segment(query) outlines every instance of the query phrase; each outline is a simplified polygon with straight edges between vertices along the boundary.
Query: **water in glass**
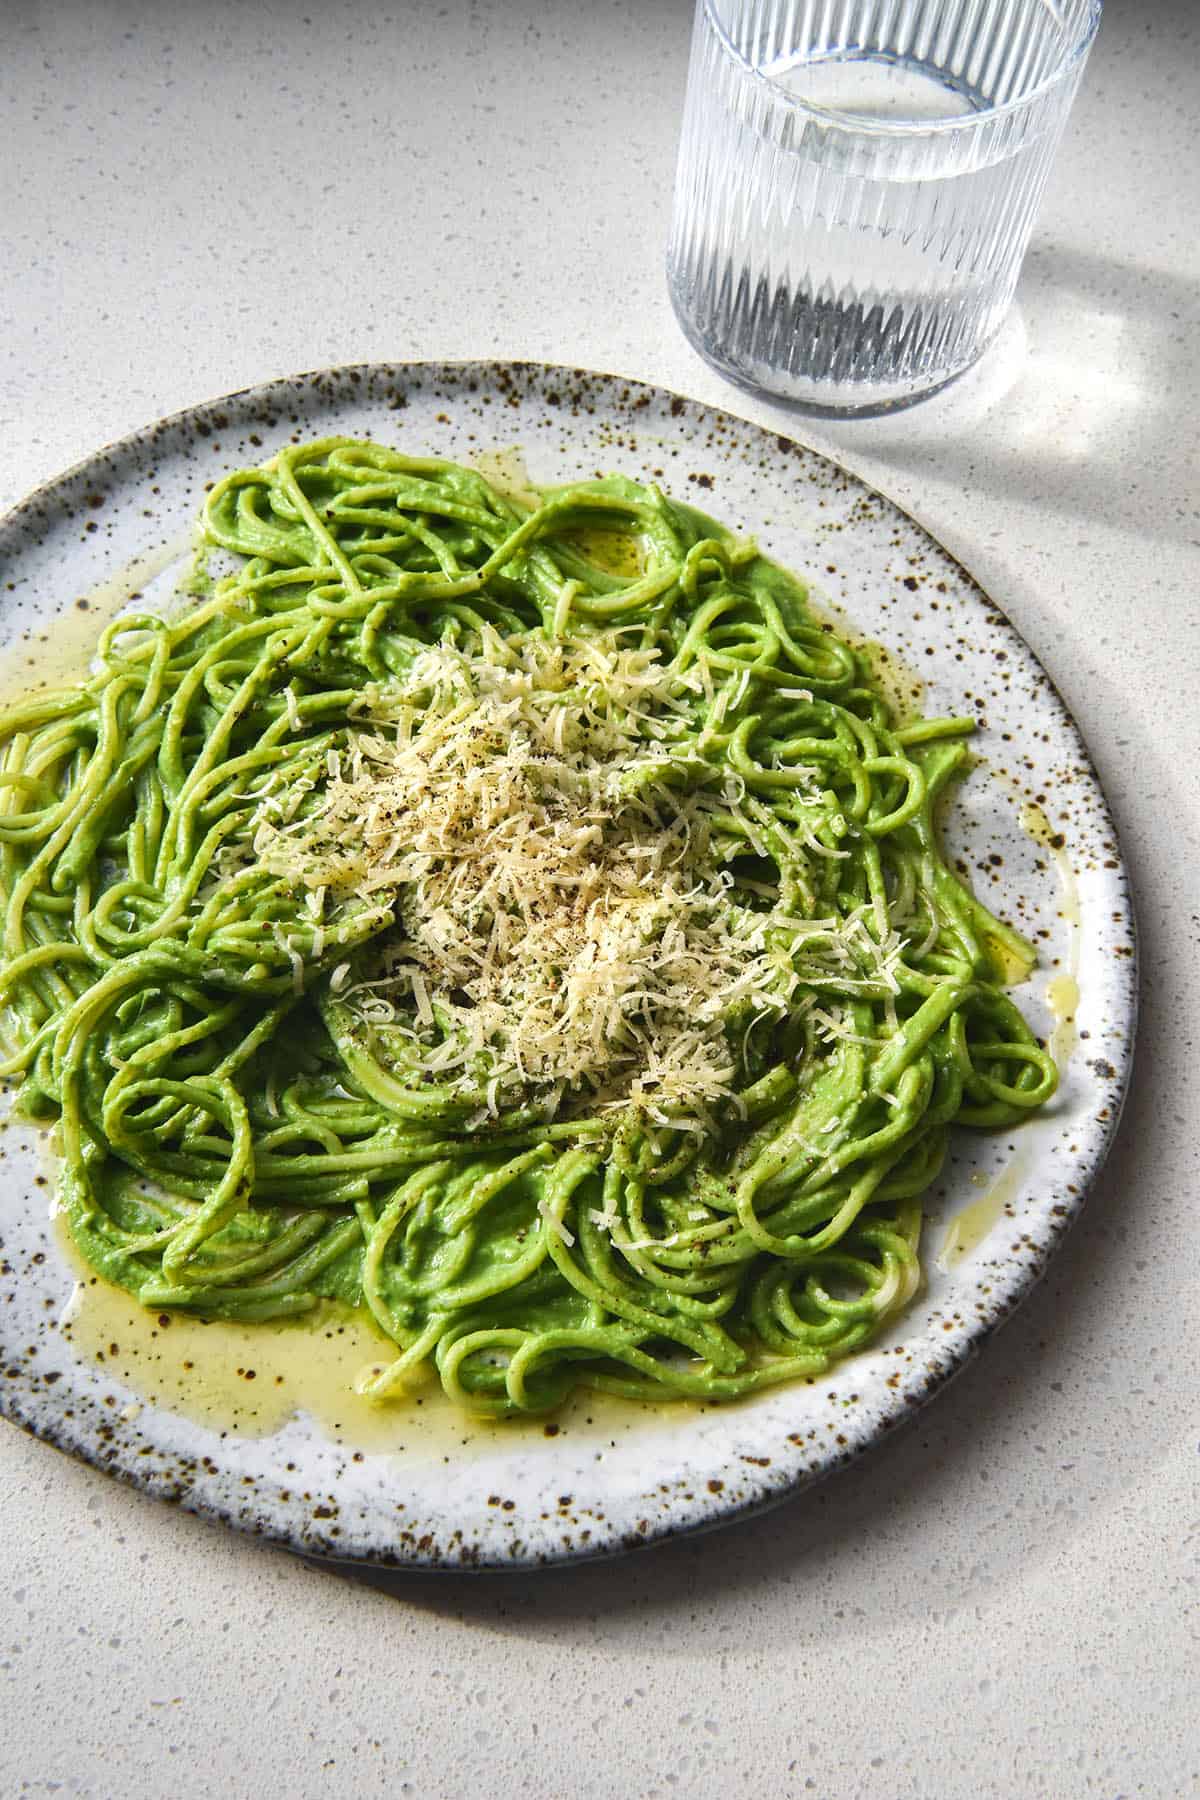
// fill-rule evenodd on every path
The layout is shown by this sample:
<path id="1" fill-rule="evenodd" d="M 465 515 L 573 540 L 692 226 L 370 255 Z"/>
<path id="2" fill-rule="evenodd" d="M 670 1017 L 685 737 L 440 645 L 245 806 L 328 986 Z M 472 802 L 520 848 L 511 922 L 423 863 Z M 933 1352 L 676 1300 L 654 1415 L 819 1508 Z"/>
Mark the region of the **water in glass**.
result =
<path id="1" fill-rule="evenodd" d="M 1010 302 L 1029 232 L 1098 12 L 1096 0 L 774 0 L 700 0 L 682 138 L 668 269 L 673 302 L 686 332 L 702 354 L 734 379 L 825 411 L 876 411 L 907 402 L 962 372 L 995 335 Z"/>

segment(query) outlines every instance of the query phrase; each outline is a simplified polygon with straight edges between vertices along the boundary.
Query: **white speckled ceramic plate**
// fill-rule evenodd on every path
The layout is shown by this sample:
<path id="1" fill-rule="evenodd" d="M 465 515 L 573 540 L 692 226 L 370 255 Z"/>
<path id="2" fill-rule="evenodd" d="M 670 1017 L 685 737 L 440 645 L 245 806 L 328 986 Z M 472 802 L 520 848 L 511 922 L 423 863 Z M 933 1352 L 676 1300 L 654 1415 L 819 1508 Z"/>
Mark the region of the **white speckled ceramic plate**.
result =
<path id="1" fill-rule="evenodd" d="M 109 448 L 31 497 L 0 525 L 0 641 L 35 660 L 105 583 L 168 589 L 206 486 L 224 470 L 261 459 L 289 439 L 331 433 L 362 435 L 457 459 L 519 446 L 534 482 L 553 483 L 615 469 L 661 485 L 757 537 L 775 558 L 809 576 L 817 593 L 925 682 L 927 709 L 975 713 L 981 762 L 959 791 L 947 839 L 985 899 L 1038 939 L 1045 961 L 1022 1000 L 1066 1057 L 1062 1089 L 1052 1106 L 1017 1134 L 962 1139 L 926 1208 L 926 1286 L 881 1341 L 819 1381 L 771 1391 L 731 1408 L 574 1411 L 556 1428 L 429 1429 L 399 1411 L 393 1440 L 361 1442 L 304 1407 L 263 1436 L 196 1420 L 194 1409 L 151 1401 L 117 1349 L 95 1362 L 60 1325 L 75 1283 L 49 1210 L 37 1145 L 10 1125 L 0 1195 L 0 1350 L 4 1413 L 43 1438 L 192 1511 L 311 1553 L 431 1567 L 508 1567 L 609 1553 L 769 1505 L 848 1460 L 901 1422 L 955 1372 L 1035 1282 L 1080 1206 L 1114 1133 L 1130 1067 L 1135 1017 L 1135 961 L 1130 896 L 1106 805 L 1077 730 L 1046 674 L 1000 610 L 914 520 L 823 457 L 721 412 L 621 379 L 537 365 L 371 365 L 285 380 L 186 412 Z"/>

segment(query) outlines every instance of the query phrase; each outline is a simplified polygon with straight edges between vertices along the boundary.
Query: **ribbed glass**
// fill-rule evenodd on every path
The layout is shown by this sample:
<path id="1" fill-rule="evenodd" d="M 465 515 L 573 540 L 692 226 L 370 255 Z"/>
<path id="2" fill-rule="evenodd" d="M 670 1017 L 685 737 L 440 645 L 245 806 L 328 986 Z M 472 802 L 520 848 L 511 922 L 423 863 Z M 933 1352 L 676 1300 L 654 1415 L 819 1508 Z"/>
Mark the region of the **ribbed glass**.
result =
<path id="1" fill-rule="evenodd" d="M 991 342 L 1009 306 L 1044 184 L 1099 20 L 1100 0 L 698 0 L 678 167 L 667 274 L 674 307 L 690 342 L 727 377 L 825 413 L 879 412 L 912 401 L 963 372 Z"/>

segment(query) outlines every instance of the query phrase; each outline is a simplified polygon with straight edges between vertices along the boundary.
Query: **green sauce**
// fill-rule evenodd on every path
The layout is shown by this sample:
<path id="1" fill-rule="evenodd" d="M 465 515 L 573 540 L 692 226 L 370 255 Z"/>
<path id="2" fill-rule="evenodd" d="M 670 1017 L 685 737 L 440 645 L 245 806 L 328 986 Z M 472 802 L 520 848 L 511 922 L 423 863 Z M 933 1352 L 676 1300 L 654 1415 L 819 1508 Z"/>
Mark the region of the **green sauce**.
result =
<path id="1" fill-rule="evenodd" d="M 0 870 L 5 920 L 0 987 L 25 1111 L 62 1122 L 62 1199 L 75 1245 L 91 1268 L 153 1310 L 252 1323 L 296 1317 L 333 1300 L 367 1314 L 397 1352 L 366 1390 L 383 1400 L 432 1365 L 449 1397 L 474 1412 L 545 1413 L 582 1387 L 643 1398 L 733 1399 L 770 1384 L 814 1375 L 869 1341 L 918 1286 L 921 1196 L 938 1173 L 951 1125 L 1009 1129 L 1054 1092 L 1056 1069 L 1003 989 L 1003 966 L 1031 966 L 1032 948 L 982 907 L 943 861 L 933 822 L 938 798 L 963 765 L 970 720 L 895 720 L 863 654 L 812 621 L 803 583 L 689 508 L 617 476 L 545 492 L 531 511 L 470 470 L 345 439 L 297 446 L 219 483 L 204 512 L 208 545 L 233 562 L 210 596 L 173 618 L 121 617 L 102 633 L 97 675 L 14 706 L 0 720 Z M 694 1106 L 654 1086 L 638 1048 L 684 1028 L 643 996 L 618 1033 L 603 1092 L 581 1077 L 516 1086 L 501 1043 L 480 1044 L 451 1077 L 432 1078 L 430 1057 L 468 1027 L 471 996 L 392 987 L 393 1027 L 376 1030 L 348 998 L 354 981 L 409 950 L 408 887 L 332 886 L 327 896 L 256 851 L 266 794 L 287 819 L 317 820 L 364 726 L 437 647 L 469 662 L 483 643 L 525 660 L 616 634 L 645 653 L 666 682 L 637 727 L 659 761 L 627 800 L 643 820 L 698 819 L 687 876 L 710 896 L 655 930 L 708 943 L 717 913 L 760 973 L 748 1000 L 733 984 L 703 1043 L 725 1066 L 717 1096 Z"/>

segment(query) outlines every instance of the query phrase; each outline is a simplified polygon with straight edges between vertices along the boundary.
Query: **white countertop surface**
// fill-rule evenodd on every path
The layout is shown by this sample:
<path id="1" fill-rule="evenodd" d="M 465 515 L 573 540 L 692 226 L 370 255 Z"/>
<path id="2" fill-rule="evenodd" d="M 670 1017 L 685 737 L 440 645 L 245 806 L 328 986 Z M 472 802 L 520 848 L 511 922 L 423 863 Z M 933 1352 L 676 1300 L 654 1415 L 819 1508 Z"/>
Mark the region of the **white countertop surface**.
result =
<path id="1" fill-rule="evenodd" d="M 314 1567 L 153 1503 L 7 1426 L 0 1427 L 0 1792 L 156 1799 L 169 1795 L 668 1796 L 1174 1796 L 1200 1788 L 1197 1681 L 1200 1269 L 1194 1042 L 1200 1010 L 1196 682 L 1200 672 L 1200 144 L 1200 9 L 1193 0 L 1111 0 L 1035 235 L 1012 321 L 982 366 L 942 397 L 885 422 L 811 426 L 728 388 L 687 348 L 670 314 L 661 266 L 690 24 L 689 0 L 507 0 L 351 7 L 342 0 L 6 1 L 0 72 L 0 504 L 154 416 L 279 374 L 357 360 L 513 356 L 584 365 L 654 381 L 788 430 L 835 453 L 914 512 L 982 579 L 1041 656 L 1081 722 L 1115 810 L 1141 913 L 1143 987 L 1140 1059 L 1119 1141 L 1077 1227 L 1038 1291 L 961 1378 L 883 1450 L 765 1518 L 606 1565 L 497 1577 L 401 1576 Z"/>

